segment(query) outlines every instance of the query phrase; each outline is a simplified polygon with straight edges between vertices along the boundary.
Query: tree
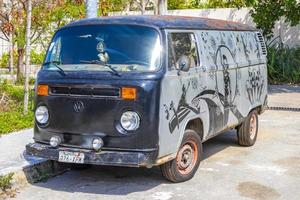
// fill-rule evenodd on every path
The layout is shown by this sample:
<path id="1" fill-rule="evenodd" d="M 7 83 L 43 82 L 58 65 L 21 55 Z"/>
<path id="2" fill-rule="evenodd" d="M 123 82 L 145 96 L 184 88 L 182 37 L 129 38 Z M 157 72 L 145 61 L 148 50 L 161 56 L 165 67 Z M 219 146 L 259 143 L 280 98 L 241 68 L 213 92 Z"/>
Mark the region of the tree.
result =
<path id="1" fill-rule="evenodd" d="M 157 0 L 157 4 L 156 2 L 157 8 L 157 12 L 158 10 L 157 14 L 159 15 L 163 15 L 167 14 L 167 0 Z"/>
<path id="2" fill-rule="evenodd" d="M 27 5 L 27 11 L 26 16 L 27 14 L 26 23 L 26 41 L 25 60 L 25 77 L 24 96 L 24 114 L 28 114 L 29 90 L 29 77 L 30 51 L 30 45 L 31 37 L 30 39 L 31 33 L 31 23 L 32 1 L 30 0 L 28 0 Z"/>
<path id="3" fill-rule="evenodd" d="M 46 49 L 50 39 L 54 31 L 58 28 L 73 20 L 85 17 L 84 16 L 84 0 L 32 0 L 32 29 L 30 38 L 31 40 L 31 45 L 40 44 Z M 27 0 L 6 0 L 6 5 L 2 7 L 9 7 L 9 9 L 1 9 L 1 4 L 0 5 L 0 31 L 4 36 L 4 40 L 10 41 L 9 34 L 12 34 L 12 43 L 17 49 L 18 58 L 17 61 L 17 78 L 19 81 L 23 79 L 24 68 L 23 66 L 25 47 L 26 22 Z M 11 16 L 11 19 L 8 17 Z"/>
<path id="4" fill-rule="evenodd" d="M 9 46 L 9 68 L 12 78 L 13 84 L 14 82 L 14 76 L 13 57 L 14 53 L 13 42 L 12 23 L 11 24 L 12 18 L 10 14 L 13 6 L 6 3 L 6 4 L 2 1 L 4 0 L 0 0 L 0 30 L 2 34 L 5 37 L 0 37 L 0 39 L 2 39 L 8 42 Z"/>
<path id="5" fill-rule="evenodd" d="M 288 23 L 292 26 L 299 24 L 300 20 L 300 3 L 295 0 L 263 0 L 256 3 L 255 3 L 252 10 L 251 11 L 251 15 L 253 19 L 253 20 L 256 24 L 257 28 L 262 29 L 264 36 L 268 39 L 272 38 L 273 36 L 273 29 L 275 25 L 276 21 L 280 20 L 282 18 Z"/>

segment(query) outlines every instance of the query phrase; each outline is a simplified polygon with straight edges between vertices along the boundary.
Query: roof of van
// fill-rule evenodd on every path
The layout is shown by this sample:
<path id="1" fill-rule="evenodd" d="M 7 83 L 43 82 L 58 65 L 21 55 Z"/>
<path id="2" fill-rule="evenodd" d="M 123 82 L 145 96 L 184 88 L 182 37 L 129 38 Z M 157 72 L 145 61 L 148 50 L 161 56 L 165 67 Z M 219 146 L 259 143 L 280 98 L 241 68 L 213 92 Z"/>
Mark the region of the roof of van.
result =
<path id="1" fill-rule="evenodd" d="M 176 16 L 166 15 L 134 15 L 130 16 L 115 16 L 94 18 L 84 19 L 70 23 L 64 27 L 78 26 L 85 25 L 90 25 L 113 24 L 124 24 L 139 25 L 152 26 L 160 28 L 181 29 L 189 29 L 212 30 L 224 30 L 247 31 L 254 31 L 258 30 L 254 28 L 245 24 L 228 21 L 214 19 L 197 17 Z"/>

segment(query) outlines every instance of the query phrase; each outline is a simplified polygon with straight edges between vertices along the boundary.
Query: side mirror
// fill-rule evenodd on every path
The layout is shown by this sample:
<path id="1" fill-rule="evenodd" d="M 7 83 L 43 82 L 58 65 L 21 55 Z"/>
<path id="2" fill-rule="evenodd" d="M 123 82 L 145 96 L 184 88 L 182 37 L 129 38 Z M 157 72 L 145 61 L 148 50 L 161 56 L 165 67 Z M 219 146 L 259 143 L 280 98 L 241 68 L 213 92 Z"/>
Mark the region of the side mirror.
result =
<path id="1" fill-rule="evenodd" d="M 180 57 L 177 62 L 178 66 L 178 73 L 181 71 L 185 71 L 185 72 L 189 71 L 191 64 L 190 58 L 187 56 L 184 55 Z"/>

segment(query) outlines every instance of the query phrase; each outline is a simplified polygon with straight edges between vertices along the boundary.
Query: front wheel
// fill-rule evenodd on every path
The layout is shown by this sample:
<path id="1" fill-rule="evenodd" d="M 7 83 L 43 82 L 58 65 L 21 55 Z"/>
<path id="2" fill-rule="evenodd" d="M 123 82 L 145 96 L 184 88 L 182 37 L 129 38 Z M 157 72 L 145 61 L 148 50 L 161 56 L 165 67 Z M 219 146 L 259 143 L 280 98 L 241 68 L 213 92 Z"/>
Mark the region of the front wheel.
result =
<path id="1" fill-rule="evenodd" d="M 203 153 L 201 138 L 199 136 L 195 131 L 191 130 L 186 130 L 183 138 L 182 143 L 175 159 L 161 165 L 161 170 L 164 177 L 168 180 L 177 183 L 186 181 L 192 178 L 196 172 L 199 166 Z"/>
<path id="2" fill-rule="evenodd" d="M 249 114 L 244 121 L 237 129 L 238 143 L 242 146 L 252 146 L 256 142 L 258 130 L 258 115 L 256 110 L 253 111 L 249 113 Z"/>

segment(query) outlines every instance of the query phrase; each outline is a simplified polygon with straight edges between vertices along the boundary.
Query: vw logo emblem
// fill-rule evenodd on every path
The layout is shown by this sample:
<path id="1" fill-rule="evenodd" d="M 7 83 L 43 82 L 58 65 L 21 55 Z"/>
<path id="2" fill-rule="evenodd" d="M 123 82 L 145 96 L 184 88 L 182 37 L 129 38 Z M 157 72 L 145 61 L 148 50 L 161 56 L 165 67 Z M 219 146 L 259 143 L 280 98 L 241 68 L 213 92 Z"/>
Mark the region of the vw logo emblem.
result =
<path id="1" fill-rule="evenodd" d="M 75 102 L 73 107 L 74 111 L 78 113 L 83 111 L 84 109 L 84 105 L 82 101 L 77 101 Z"/>

